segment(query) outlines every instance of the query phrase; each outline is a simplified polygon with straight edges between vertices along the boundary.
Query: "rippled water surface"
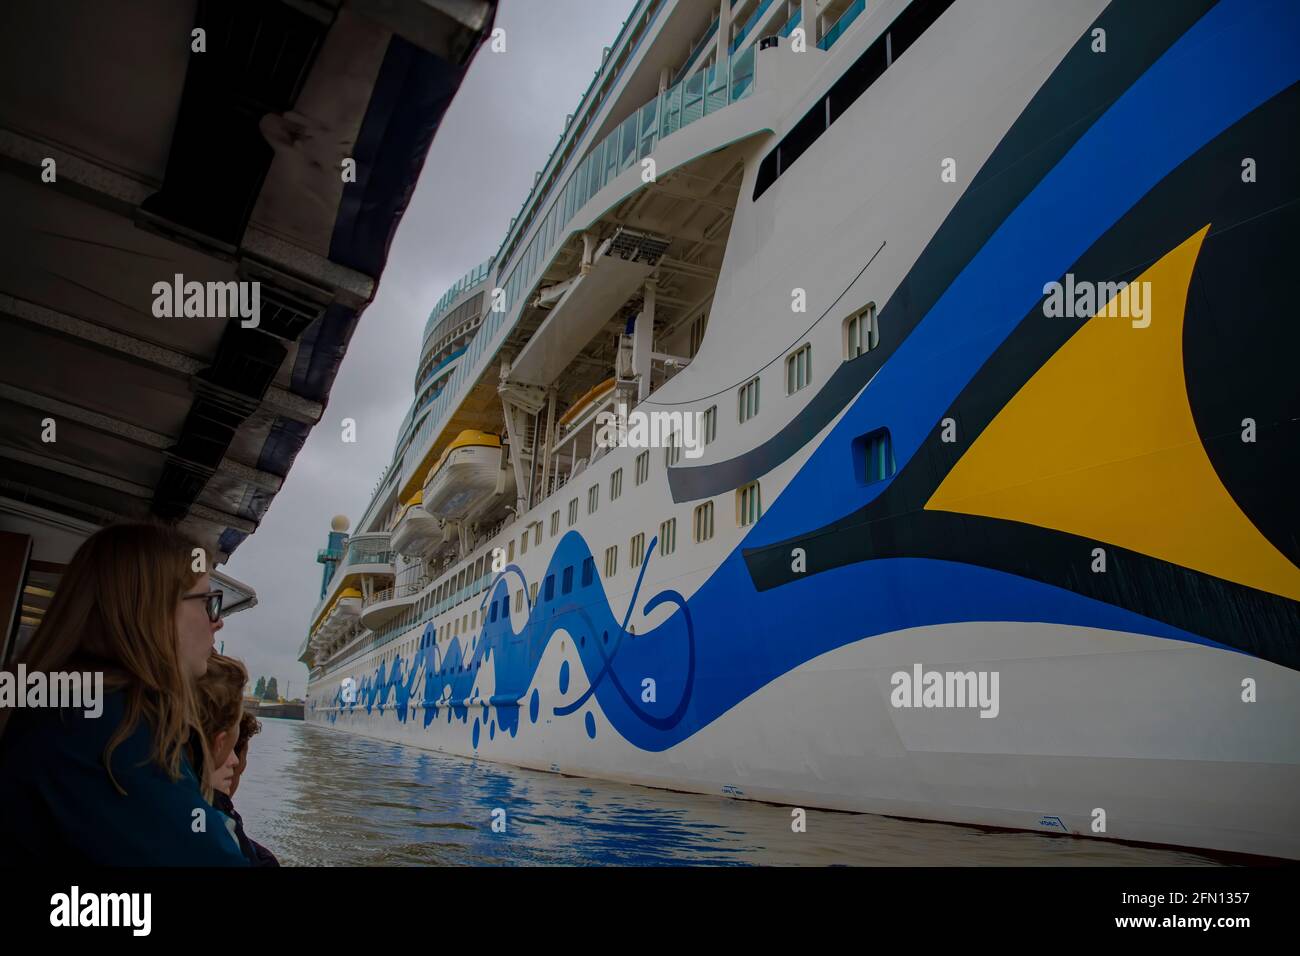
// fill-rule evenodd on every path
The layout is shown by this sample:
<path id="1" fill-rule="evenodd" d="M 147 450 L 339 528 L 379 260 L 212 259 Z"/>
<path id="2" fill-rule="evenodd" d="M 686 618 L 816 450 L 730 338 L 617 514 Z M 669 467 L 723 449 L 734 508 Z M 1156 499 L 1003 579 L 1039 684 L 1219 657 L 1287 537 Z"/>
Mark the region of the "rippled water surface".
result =
<path id="1" fill-rule="evenodd" d="M 790 808 L 719 797 L 678 793 L 532 771 L 433 753 L 286 720 L 263 718 L 263 732 L 252 740 L 249 766 L 234 800 L 250 836 L 269 847 L 284 864 L 309 865 L 660 865 L 1213 865 L 1215 860 L 1193 853 L 1026 833 L 988 832 L 975 828 L 809 809 L 806 833 L 792 833 Z M 492 813 L 505 810 L 506 833 L 492 832 Z"/>

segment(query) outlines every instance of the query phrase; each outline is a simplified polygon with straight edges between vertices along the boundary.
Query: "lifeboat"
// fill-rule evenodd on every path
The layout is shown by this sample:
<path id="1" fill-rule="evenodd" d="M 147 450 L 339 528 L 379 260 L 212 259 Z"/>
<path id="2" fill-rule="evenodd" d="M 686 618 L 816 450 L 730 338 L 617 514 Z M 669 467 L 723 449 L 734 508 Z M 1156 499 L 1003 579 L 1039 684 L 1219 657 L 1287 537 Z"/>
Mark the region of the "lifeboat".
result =
<path id="1" fill-rule="evenodd" d="M 580 420 L 595 404 L 604 399 L 615 386 L 616 382 L 615 378 L 611 377 L 592 388 L 580 398 L 559 418 L 558 423 L 561 433 L 568 429 L 573 423 Z"/>
<path id="2" fill-rule="evenodd" d="M 332 639 L 345 630 L 348 624 L 357 618 L 361 610 L 363 596 L 361 591 L 354 587 L 344 587 L 323 615 L 315 637 L 327 641 Z"/>
<path id="3" fill-rule="evenodd" d="M 336 607 L 341 614 L 346 617 L 355 617 L 360 611 L 363 596 L 361 591 L 354 587 L 346 587 L 341 590 L 336 601 Z"/>
<path id="4" fill-rule="evenodd" d="M 473 429 L 462 432 L 451 442 L 427 477 L 422 493 L 422 506 L 427 513 L 441 519 L 461 520 L 470 515 L 496 493 L 502 453 L 500 437 Z"/>
<path id="5" fill-rule="evenodd" d="M 391 546 L 396 552 L 409 557 L 421 557 L 432 544 L 440 543 L 444 536 L 438 519 L 422 508 L 424 493 L 417 491 L 415 495 L 405 503 L 394 524 L 391 539 Z"/>

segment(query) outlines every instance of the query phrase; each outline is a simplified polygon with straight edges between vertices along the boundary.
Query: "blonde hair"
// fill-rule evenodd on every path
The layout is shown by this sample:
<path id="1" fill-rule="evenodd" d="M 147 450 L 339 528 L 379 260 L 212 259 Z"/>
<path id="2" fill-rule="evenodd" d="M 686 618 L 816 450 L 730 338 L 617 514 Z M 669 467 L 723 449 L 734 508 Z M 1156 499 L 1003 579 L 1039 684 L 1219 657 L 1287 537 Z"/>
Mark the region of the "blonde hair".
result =
<path id="1" fill-rule="evenodd" d="M 211 759 L 199 726 L 194 684 L 180 662 L 176 618 L 178 601 L 203 572 L 193 570 L 194 552 L 201 547 L 174 527 L 153 523 L 124 523 L 103 528 L 84 540 L 66 569 L 39 627 L 21 658 L 29 670 L 51 672 L 76 668 L 105 671 L 105 686 L 126 691 L 125 716 L 106 746 L 101 759 L 115 789 L 126 795 L 112 773 L 111 754 L 133 732 L 143 717 L 152 729 L 154 761 L 174 780 L 179 780 L 187 747 L 197 735 L 200 752 L 191 756 L 206 767 Z M 0 710 L 0 735 L 4 732 L 9 712 Z"/>
<path id="2" fill-rule="evenodd" d="M 247 670 L 239 660 L 214 652 L 209 658 L 205 675 L 197 680 L 197 700 L 200 724 L 204 735 L 211 747 L 218 733 L 232 730 L 241 719 L 243 702 L 243 692 L 248 680 Z"/>

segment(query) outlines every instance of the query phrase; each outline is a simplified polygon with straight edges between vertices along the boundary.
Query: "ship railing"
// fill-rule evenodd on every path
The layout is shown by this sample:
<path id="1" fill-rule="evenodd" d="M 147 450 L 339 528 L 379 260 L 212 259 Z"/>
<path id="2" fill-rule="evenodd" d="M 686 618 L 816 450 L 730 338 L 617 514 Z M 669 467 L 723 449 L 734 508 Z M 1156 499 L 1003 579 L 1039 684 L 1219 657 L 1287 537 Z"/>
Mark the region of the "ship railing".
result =
<path id="1" fill-rule="evenodd" d="M 411 607 L 375 631 L 363 632 L 369 634 L 346 658 L 328 662 L 326 666 L 331 670 L 344 666 L 399 635 L 431 620 L 435 617 L 480 594 L 489 587 L 498 575 L 494 572 L 485 572 L 482 576 L 458 589 L 441 602 L 435 602 L 420 612 Z M 419 590 L 430 589 L 438 585 L 426 582 Z M 306 640 L 299 655 L 306 651 Z"/>
<path id="2" fill-rule="evenodd" d="M 483 306 L 486 290 L 480 290 L 442 317 L 434 324 L 431 319 L 427 324 L 422 340 L 421 352 L 422 360 L 451 344 L 462 335 L 472 334 L 480 323 L 484 312 Z"/>
<path id="3" fill-rule="evenodd" d="M 688 54 L 682 68 L 672 77 L 672 83 L 677 83 L 687 74 L 697 61 L 701 53 L 705 50 L 717 31 L 719 23 L 719 18 L 715 16 L 707 29 Z"/>
<path id="4" fill-rule="evenodd" d="M 434 382 L 445 369 L 464 354 L 465 348 L 461 347 L 460 349 L 454 350 L 441 360 L 425 374 L 415 390 L 416 397 L 420 396 L 426 387 Z M 416 405 L 415 411 L 417 414 L 420 407 L 428 402 L 422 402 Z M 477 320 L 473 324 L 477 327 Z"/>
<path id="5" fill-rule="evenodd" d="M 440 614 L 479 594 L 486 589 L 495 576 L 495 572 L 485 572 L 481 577 L 469 582 L 434 605 L 435 614 Z"/>
<path id="6" fill-rule="evenodd" d="M 797 28 L 801 22 L 802 16 L 802 8 L 801 6 L 796 9 L 787 22 L 779 32 L 780 37 L 788 38 L 796 27 Z"/>
<path id="7" fill-rule="evenodd" d="M 490 274 L 493 260 L 490 256 L 488 259 L 476 266 L 449 288 L 434 306 L 426 323 L 424 338 L 429 338 L 429 330 L 435 327 L 442 315 L 463 293 L 486 280 Z"/>
<path id="8" fill-rule="evenodd" d="M 866 0 L 855 0 L 844 12 L 828 30 L 817 44 L 818 48 L 827 52 L 837 40 L 866 8 Z"/>
<path id="9" fill-rule="evenodd" d="M 355 547 L 350 545 L 340 568 L 358 565 L 393 565 L 397 553 L 385 547 Z"/>
<path id="10" fill-rule="evenodd" d="M 578 475 L 585 464 L 593 464 L 601 456 L 597 441 L 599 429 L 596 424 L 601 414 L 617 405 L 622 399 L 614 388 L 603 400 L 595 402 L 570 424 L 551 450 L 551 462 L 550 473 L 553 478 L 551 490 L 539 489 L 536 501 L 530 502 L 530 507 L 539 504 Z M 568 452 L 568 472 L 561 468 L 561 457 Z M 579 437 L 584 435 L 590 439 L 585 446 L 585 457 L 583 453 L 584 445 L 579 443 Z"/>
<path id="11" fill-rule="evenodd" d="M 729 47 L 729 53 L 734 55 L 756 24 L 771 6 L 773 0 L 763 0 L 756 9 L 739 29 Z"/>
<path id="12" fill-rule="evenodd" d="M 427 586 L 427 582 L 415 582 L 386 588 L 372 593 L 370 599 L 365 602 L 365 608 L 376 604 L 417 594 Z"/>

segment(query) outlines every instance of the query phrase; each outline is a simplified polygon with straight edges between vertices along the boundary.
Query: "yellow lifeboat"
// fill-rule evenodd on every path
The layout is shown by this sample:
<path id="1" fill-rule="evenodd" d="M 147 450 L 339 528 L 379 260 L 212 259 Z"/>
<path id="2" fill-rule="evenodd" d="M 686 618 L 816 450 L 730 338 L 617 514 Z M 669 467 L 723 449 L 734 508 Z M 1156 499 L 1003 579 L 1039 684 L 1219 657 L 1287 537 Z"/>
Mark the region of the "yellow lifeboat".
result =
<path id="1" fill-rule="evenodd" d="M 426 479 L 422 493 L 422 507 L 430 516 L 449 520 L 461 520 L 473 513 L 496 493 L 502 458 L 502 448 L 499 436 L 474 429 L 461 432 L 448 446 Z"/>
<path id="2" fill-rule="evenodd" d="M 615 378 L 611 377 L 592 388 L 574 403 L 558 420 L 558 425 L 562 431 L 575 421 L 581 418 L 584 413 L 590 410 L 595 403 L 605 398 L 615 386 L 616 382 Z"/>
<path id="3" fill-rule="evenodd" d="M 439 520 L 423 509 L 423 491 L 418 491 L 410 499 L 405 502 L 394 523 L 391 538 L 391 547 L 397 552 L 408 557 L 422 557 L 431 545 L 441 542 L 443 535 L 439 525 Z"/>

